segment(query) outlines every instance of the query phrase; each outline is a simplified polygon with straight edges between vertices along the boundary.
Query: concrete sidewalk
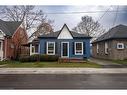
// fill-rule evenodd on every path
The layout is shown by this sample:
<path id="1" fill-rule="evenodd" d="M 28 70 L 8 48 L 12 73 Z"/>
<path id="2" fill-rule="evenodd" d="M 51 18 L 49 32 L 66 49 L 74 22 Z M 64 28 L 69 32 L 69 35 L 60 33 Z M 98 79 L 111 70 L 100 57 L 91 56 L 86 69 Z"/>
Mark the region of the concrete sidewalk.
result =
<path id="1" fill-rule="evenodd" d="M 0 74 L 127 74 L 127 68 L 0 68 Z"/>

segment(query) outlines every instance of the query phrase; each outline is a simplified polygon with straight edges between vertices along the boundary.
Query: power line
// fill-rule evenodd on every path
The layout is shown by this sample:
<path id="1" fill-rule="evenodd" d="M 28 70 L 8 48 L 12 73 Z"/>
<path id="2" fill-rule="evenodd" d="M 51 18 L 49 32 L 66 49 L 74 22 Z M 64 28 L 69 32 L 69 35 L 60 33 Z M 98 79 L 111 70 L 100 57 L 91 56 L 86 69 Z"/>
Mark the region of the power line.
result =
<path id="1" fill-rule="evenodd" d="M 81 11 L 79 12 L 53 12 L 55 13 L 44 12 L 44 14 L 78 14 L 91 13 L 105 13 L 105 11 L 83 11 L 85 12 Z M 115 11 L 107 11 L 110 13 L 127 13 L 127 10 L 122 10 L 118 12 L 114 10 Z"/>
<path id="2" fill-rule="evenodd" d="M 119 5 L 116 10 L 117 11 L 114 19 L 112 27 L 114 27 L 115 24 L 117 19 L 119 9 Z"/>

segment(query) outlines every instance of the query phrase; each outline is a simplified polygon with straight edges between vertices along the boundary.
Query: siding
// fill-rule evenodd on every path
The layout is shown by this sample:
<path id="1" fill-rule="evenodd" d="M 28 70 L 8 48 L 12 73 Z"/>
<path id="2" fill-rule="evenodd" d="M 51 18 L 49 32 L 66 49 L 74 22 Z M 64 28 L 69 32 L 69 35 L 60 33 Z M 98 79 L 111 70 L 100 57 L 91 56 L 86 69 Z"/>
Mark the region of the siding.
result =
<path id="1" fill-rule="evenodd" d="M 50 41 L 55 42 L 56 42 L 57 46 L 58 49 L 56 49 L 57 51 L 56 50 L 57 54 L 57 55 L 61 56 L 61 42 L 69 42 L 69 58 L 85 58 L 83 57 L 88 58 L 90 57 L 90 39 L 40 39 L 40 53 L 42 54 L 46 54 L 45 49 L 46 51 L 46 45 L 45 47 L 46 42 Z M 73 48 L 73 43 L 75 42 L 84 42 L 82 43 L 86 45 L 82 46 L 84 47 L 83 55 L 76 55 L 72 52 L 74 51 Z"/>
<path id="2" fill-rule="evenodd" d="M 106 41 L 98 42 L 99 47 L 99 51 L 98 55 L 96 51 L 97 47 L 97 43 L 93 43 L 92 46 L 92 56 L 96 58 L 110 59 L 119 60 L 127 59 L 127 40 L 125 39 L 113 39 L 115 40 L 110 40 Z M 121 50 L 117 49 L 117 43 L 124 43 L 125 47 L 125 48 Z M 104 49 L 104 43 L 107 42 L 108 44 L 109 49 L 108 47 L 109 52 L 108 50 L 109 53 L 107 54 L 105 54 Z"/>

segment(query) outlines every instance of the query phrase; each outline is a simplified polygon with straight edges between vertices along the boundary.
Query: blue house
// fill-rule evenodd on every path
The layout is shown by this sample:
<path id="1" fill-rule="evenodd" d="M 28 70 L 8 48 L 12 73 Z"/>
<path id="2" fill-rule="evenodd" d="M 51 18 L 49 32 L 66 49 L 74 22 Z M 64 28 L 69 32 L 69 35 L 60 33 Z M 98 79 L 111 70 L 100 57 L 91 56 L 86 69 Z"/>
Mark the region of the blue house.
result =
<path id="1" fill-rule="evenodd" d="M 60 31 L 53 32 L 48 34 L 42 35 L 38 37 L 39 39 L 39 45 L 37 46 L 38 50 L 37 52 L 35 48 L 36 53 L 35 51 L 34 53 L 44 54 L 51 55 L 57 55 L 62 58 L 76 58 L 80 59 L 89 58 L 90 56 L 90 39 L 91 37 L 86 35 L 77 33 L 69 30 L 68 26 L 65 23 Z"/>

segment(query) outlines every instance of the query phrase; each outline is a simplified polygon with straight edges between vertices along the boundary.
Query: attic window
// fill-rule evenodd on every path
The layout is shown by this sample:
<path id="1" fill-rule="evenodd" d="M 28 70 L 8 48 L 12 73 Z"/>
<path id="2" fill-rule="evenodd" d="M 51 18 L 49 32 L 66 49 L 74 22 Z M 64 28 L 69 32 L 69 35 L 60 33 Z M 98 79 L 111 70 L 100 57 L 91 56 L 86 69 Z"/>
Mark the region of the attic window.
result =
<path id="1" fill-rule="evenodd" d="M 122 43 L 117 43 L 117 49 L 124 49 L 124 44 Z"/>

